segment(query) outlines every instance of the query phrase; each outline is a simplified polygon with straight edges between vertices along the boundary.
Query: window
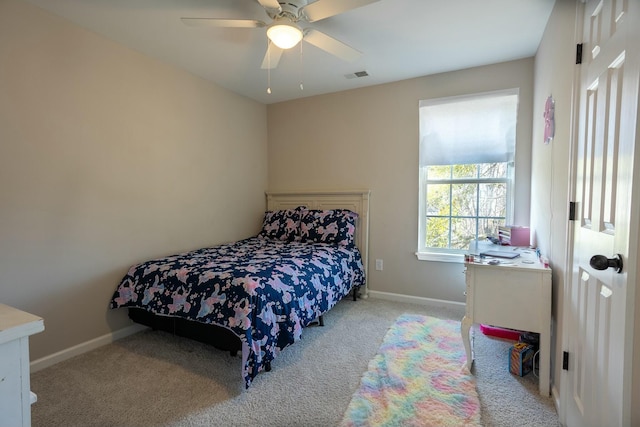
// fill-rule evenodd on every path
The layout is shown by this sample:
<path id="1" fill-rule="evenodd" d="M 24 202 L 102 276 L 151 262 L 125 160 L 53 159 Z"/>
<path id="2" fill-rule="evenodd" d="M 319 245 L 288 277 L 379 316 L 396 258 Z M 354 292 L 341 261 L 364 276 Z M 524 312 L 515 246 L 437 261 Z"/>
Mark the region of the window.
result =
<path id="1" fill-rule="evenodd" d="M 472 240 L 481 239 L 489 235 L 497 236 L 497 226 L 512 222 L 512 195 L 514 168 L 515 138 L 518 98 L 517 89 L 474 95 L 421 101 L 419 106 L 420 128 L 420 157 L 418 259 L 455 261 L 460 259 Z"/>

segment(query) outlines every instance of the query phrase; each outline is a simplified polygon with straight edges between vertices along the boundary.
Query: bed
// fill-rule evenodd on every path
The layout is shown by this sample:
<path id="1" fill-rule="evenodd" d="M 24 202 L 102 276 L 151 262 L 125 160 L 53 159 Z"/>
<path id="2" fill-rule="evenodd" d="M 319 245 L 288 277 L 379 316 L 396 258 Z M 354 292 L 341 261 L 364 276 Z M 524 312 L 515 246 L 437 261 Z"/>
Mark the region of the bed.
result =
<path id="1" fill-rule="evenodd" d="M 270 192 L 266 194 L 267 208 L 260 233 L 247 239 L 151 260 L 132 266 L 118 286 L 111 300 L 111 308 L 128 307 L 131 320 L 145 325 L 209 343 L 221 349 L 242 353 L 242 378 L 247 389 L 260 371 L 270 370 L 271 364 L 280 351 L 299 340 L 305 327 L 316 321 L 322 323 L 323 315 L 348 294 L 367 297 L 366 274 L 368 259 L 368 221 L 369 191 L 343 191 L 339 192 Z"/>

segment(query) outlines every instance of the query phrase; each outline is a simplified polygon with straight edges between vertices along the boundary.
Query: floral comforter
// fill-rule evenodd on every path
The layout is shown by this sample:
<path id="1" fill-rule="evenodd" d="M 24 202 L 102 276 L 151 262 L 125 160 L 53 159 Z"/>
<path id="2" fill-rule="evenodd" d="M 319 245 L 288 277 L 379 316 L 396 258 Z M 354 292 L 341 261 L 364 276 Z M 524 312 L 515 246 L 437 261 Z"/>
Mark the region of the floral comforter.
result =
<path id="1" fill-rule="evenodd" d="M 300 338 L 302 328 L 330 309 L 354 287 L 363 286 L 365 279 L 361 256 L 357 248 L 318 243 L 284 242 L 254 237 L 240 241 L 152 260 L 133 266 L 121 281 L 111 300 L 111 307 L 138 307 L 159 315 L 173 316 L 226 327 L 236 334 L 242 342 L 243 376 L 247 388 L 266 363 L 272 361 L 280 351 Z"/>

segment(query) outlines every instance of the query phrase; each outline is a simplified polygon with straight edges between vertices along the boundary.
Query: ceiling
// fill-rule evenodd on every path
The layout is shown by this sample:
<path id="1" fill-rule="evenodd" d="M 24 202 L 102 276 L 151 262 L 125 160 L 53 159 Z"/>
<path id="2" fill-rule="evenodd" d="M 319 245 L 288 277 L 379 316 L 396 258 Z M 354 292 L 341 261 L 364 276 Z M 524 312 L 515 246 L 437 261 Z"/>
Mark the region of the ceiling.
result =
<path id="1" fill-rule="evenodd" d="M 382 0 L 305 26 L 319 30 L 361 51 L 363 56 L 353 62 L 345 62 L 306 42 L 284 53 L 277 68 L 269 72 L 260 68 L 267 47 L 266 28 L 229 28 L 191 27 L 183 24 L 180 17 L 193 17 L 270 20 L 262 6 L 255 0 L 27 0 L 30 2 L 139 52 L 188 70 L 194 74 L 235 92 L 265 104 L 402 80 L 427 75 L 534 56 L 556 0 Z M 367 71 L 368 77 L 353 78 L 355 72 Z"/>

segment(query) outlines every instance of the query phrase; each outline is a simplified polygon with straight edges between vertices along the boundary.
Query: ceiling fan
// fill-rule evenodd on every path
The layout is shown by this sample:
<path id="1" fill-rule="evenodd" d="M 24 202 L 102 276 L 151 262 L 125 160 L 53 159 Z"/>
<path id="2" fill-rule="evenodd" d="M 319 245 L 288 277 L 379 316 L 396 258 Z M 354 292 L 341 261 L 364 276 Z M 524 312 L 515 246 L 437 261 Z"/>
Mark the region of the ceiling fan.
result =
<path id="1" fill-rule="evenodd" d="M 361 52 L 330 36 L 313 28 L 301 27 L 299 23 L 311 23 L 324 19 L 379 1 L 380 0 L 317 0 L 310 3 L 306 0 L 255 0 L 264 7 L 268 16 L 273 20 L 270 24 L 260 20 L 246 19 L 202 18 L 180 18 L 184 24 L 198 27 L 202 26 L 236 28 L 259 28 L 266 27 L 269 40 L 267 51 L 263 60 L 261 68 L 266 69 L 276 68 L 284 50 L 294 47 L 302 40 L 346 61 L 352 61 L 362 56 Z"/>

